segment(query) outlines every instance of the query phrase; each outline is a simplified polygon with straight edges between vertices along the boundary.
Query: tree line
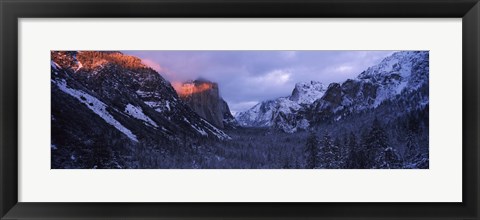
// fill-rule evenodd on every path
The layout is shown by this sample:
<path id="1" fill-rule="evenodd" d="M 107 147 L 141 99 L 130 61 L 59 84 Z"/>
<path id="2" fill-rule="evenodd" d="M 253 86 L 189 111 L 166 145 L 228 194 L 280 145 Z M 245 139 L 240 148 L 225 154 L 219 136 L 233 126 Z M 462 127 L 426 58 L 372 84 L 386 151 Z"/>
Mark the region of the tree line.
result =
<path id="1" fill-rule="evenodd" d="M 407 135 L 405 148 L 402 156 L 395 147 L 391 145 L 385 129 L 377 118 L 375 118 L 369 130 L 363 131 L 359 138 L 355 133 L 351 132 L 345 137 L 343 143 L 338 137 L 333 139 L 329 133 L 325 132 L 320 138 L 313 132 L 311 132 L 305 145 L 305 168 L 310 169 L 388 169 L 411 168 L 428 168 L 428 155 L 422 154 L 418 149 L 418 143 L 413 130 L 409 130 Z"/>

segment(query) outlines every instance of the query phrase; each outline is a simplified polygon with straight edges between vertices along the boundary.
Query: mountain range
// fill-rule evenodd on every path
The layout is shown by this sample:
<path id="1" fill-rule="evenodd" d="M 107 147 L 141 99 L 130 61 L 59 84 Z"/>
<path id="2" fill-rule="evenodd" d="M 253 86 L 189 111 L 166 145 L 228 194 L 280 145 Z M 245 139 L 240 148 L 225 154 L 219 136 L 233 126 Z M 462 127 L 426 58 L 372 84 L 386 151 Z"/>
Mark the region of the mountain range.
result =
<path id="1" fill-rule="evenodd" d="M 355 79 L 348 79 L 341 83 L 332 83 L 327 87 L 319 82 L 297 83 L 290 96 L 261 102 L 248 110 L 237 114 L 236 119 L 240 125 L 248 127 L 268 127 L 277 128 L 285 132 L 291 133 L 324 123 L 329 123 L 371 109 L 375 109 L 383 103 L 389 102 L 407 102 L 409 110 L 428 106 L 428 89 L 429 55 L 428 51 L 403 51 L 395 53 L 384 59 L 378 64 L 362 72 Z M 416 100 L 408 100 L 416 97 Z"/>
<path id="2" fill-rule="evenodd" d="M 387 129 L 388 136 L 393 137 L 413 135 L 424 151 L 428 151 L 429 51 L 404 51 L 395 53 L 362 72 L 355 78 L 328 85 L 315 81 L 297 83 L 289 96 L 263 101 L 245 111 L 232 116 L 228 103 L 222 98 L 219 84 L 201 78 L 172 84 L 156 71 L 142 63 L 141 59 L 114 51 L 51 51 L 51 113 L 52 131 L 51 135 L 52 168 L 153 168 L 162 167 L 177 168 L 181 167 L 192 168 L 202 162 L 204 166 L 215 166 L 223 160 L 218 155 L 228 156 L 224 148 L 230 143 L 232 152 L 261 143 L 246 143 L 253 138 L 264 138 L 258 131 L 269 130 L 293 134 L 308 130 L 328 130 L 336 137 L 349 132 L 359 132 L 366 129 L 366 123 L 378 118 Z M 398 138 L 389 141 L 398 148 L 404 148 L 403 140 Z M 302 152 L 292 145 L 289 150 Z M 265 157 L 254 155 L 255 161 Z M 215 148 L 220 143 L 223 147 Z M 278 138 L 273 134 L 272 140 Z"/>

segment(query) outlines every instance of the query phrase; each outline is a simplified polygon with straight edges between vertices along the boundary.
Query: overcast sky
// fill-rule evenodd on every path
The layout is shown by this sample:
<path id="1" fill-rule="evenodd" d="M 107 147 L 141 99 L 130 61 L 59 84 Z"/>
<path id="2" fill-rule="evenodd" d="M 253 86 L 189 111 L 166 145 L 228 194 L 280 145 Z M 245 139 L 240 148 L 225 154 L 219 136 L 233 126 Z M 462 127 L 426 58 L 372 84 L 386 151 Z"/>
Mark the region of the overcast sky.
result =
<path id="1" fill-rule="evenodd" d="M 165 78 L 171 82 L 179 82 L 202 78 L 218 83 L 221 95 L 227 102 L 233 113 L 246 110 L 261 101 L 290 95 L 296 82 L 319 81 L 327 85 L 332 82 L 342 82 L 347 79 L 355 77 L 368 67 L 376 64 L 395 51 L 122 51 L 123 53 L 139 57 L 143 62 L 159 72 Z"/>

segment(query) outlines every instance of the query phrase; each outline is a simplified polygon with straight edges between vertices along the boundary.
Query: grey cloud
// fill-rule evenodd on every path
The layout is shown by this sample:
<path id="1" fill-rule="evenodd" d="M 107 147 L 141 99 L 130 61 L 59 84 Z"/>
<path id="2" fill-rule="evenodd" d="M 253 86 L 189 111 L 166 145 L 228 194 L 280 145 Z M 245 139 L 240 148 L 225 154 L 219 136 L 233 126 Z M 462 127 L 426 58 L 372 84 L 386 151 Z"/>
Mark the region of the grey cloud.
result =
<path id="1" fill-rule="evenodd" d="M 315 80 L 328 84 L 332 82 L 341 82 L 349 78 L 353 78 L 370 66 L 377 64 L 385 57 L 393 53 L 395 51 L 123 51 L 124 53 L 148 60 L 149 65 L 156 65 L 155 69 L 160 69 L 160 74 L 170 81 L 183 81 L 201 77 L 219 83 L 221 95 L 227 101 L 234 112 L 243 111 L 251 107 L 257 102 L 289 95 L 294 87 L 295 83 Z"/>

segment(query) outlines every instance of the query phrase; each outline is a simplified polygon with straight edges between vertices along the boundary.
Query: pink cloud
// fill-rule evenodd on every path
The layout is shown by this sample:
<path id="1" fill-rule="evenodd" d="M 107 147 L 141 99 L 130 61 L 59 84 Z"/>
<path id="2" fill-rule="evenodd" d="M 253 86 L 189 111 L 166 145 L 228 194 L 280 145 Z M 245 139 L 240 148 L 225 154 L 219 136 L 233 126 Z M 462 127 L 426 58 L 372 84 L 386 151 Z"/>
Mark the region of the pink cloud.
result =
<path id="1" fill-rule="evenodd" d="M 161 72 L 165 70 L 157 63 L 156 62 L 149 59 L 142 59 L 143 64 L 144 64 L 150 67 L 158 72 Z"/>
<path id="2" fill-rule="evenodd" d="M 173 72 L 154 61 L 149 59 L 142 59 L 142 63 L 150 67 L 156 71 L 161 75 L 167 79 L 167 80 L 171 81 L 176 79 L 176 75 Z"/>

